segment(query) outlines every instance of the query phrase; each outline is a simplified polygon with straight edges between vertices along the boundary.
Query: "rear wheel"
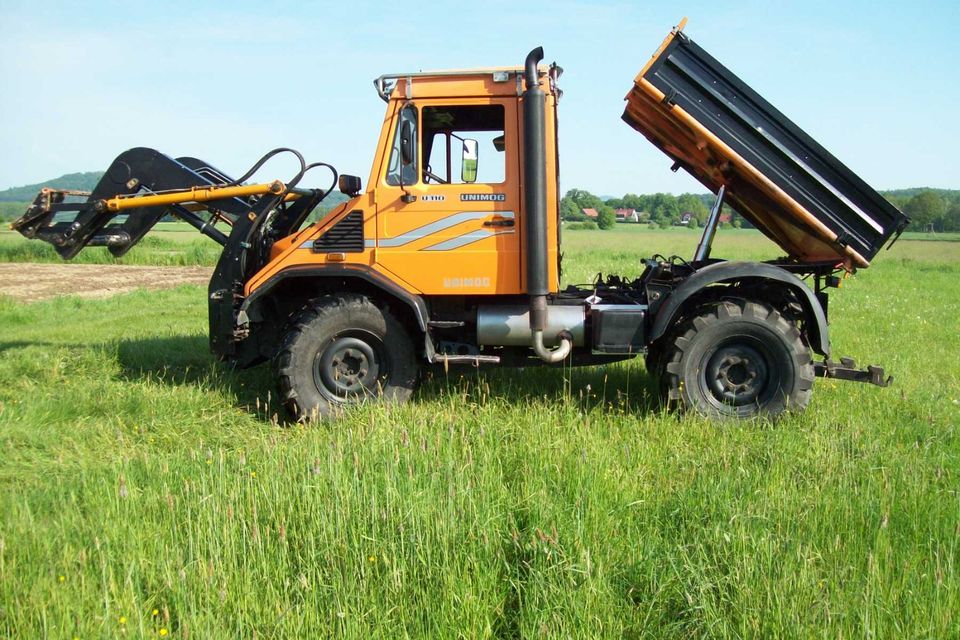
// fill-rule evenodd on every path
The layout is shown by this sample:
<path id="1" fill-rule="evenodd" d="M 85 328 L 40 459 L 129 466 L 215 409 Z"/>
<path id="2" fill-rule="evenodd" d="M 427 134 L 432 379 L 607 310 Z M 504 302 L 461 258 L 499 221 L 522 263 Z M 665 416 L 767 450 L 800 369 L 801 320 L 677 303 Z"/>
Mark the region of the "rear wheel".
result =
<path id="1" fill-rule="evenodd" d="M 722 301 L 704 308 L 694 317 L 684 322 L 667 346 L 660 362 L 660 384 L 668 402 L 707 416 L 725 416 L 745 418 L 763 415 L 773 417 L 788 411 L 802 411 L 809 403 L 814 381 L 814 371 L 812 359 L 796 325 L 767 304 L 747 301 Z"/>
<path id="2" fill-rule="evenodd" d="M 415 351 L 408 331 L 389 311 L 380 308 L 363 295 L 344 294 L 319 299 L 310 303 L 291 323 L 274 363 L 281 397 L 290 415 L 301 421 L 327 417 L 345 407 L 365 400 L 399 402 L 408 400 L 417 385 L 419 371 Z"/>

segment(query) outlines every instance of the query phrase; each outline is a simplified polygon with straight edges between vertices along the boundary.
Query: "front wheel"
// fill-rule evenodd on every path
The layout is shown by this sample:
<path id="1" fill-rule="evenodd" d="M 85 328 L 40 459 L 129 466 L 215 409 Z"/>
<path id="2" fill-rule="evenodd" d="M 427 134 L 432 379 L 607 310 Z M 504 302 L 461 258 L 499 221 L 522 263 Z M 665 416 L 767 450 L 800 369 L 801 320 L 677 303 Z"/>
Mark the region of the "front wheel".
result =
<path id="1" fill-rule="evenodd" d="M 666 348 L 661 363 L 661 384 L 668 402 L 710 417 L 724 416 L 746 418 L 762 415 L 774 417 L 786 412 L 803 410 L 810 401 L 814 380 L 814 369 L 812 359 L 796 325 L 768 304 L 748 301 L 722 301 L 705 308 L 682 325 Z"/>
<path id="2" fill-rule="evenodd" d="M 363 295 L 343 294 L 314 300 L 292 321 L 274 363 L 281 398 L 292 417 L 301 421 L 328 417 L 341 408 L 366 400 L 394 402 L 404 402 L 412 395 L 419 377 L 418 363 L 412 341 L 407 330 L 388 310 L 382 309 Z"/>

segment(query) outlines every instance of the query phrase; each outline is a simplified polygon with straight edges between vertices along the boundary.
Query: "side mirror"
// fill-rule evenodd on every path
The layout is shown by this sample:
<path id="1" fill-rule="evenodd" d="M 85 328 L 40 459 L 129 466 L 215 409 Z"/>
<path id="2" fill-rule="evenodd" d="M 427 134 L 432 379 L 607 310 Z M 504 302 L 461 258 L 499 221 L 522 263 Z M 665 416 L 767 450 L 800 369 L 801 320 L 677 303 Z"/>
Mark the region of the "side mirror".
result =
<path id="1" fill-rule="evenodd" d="M 404 165 L 408 165 L 414 162 L 415 156 L 415 142 L 412 123 L 408 120 L 404 120 L 401 125 L 401 138 L 400 143 L 402 160 Z"/>
<path id="2" fill-rule="evenodd" d="M 464 183 L 475 183 L 477 179 L 478 163 L 478 152 L 479 146 L 477 141 L 473 139 L 464 139 L 462 142 L 462 159 L 461 178 Z"/>
<path id="3" fill-rule="evenodd" d="M 361 177 L 345 174 L 339 175 L 338 188 L 340 192 L 351 197 L 354 197 L 360 193 L 362 189 Z"/>

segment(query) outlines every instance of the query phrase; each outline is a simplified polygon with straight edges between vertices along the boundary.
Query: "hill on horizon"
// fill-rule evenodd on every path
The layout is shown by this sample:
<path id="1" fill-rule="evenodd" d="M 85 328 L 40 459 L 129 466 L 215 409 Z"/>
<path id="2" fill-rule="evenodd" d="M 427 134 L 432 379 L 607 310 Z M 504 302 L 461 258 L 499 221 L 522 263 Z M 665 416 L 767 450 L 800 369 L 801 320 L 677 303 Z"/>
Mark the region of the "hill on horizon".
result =
<path id="1" fill-rule="evenodd" d="M 69 190 L 92 191 L 103 175 L 102 171 L 72 173 L 38 183 L 10 188 L 0 191 L 0 203 L 28 203 L 32 202 L 41 188 L 46 187 Z M 344 201 L 346 197 L 334 190 L 324 202 L 329 205 Z"/>
<path id="2" fill-rule="evenodd" d="M 10 188 L 0 191 L 0 202 L 32 202 L 42 187 L 50 187 L 69 190 L 91 191 L 103 175 L 104 171 L 95 171 L 93 172 L 83 172 L 71 173 L 39 183 Z"/>

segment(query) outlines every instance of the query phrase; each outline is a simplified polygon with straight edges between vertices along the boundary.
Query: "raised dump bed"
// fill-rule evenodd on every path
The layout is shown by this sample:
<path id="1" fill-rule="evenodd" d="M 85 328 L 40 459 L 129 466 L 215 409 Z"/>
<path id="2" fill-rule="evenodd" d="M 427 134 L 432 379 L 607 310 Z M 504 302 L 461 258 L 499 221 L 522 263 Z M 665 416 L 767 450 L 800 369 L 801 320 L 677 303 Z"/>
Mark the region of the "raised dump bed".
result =
<path id="1" fill-rule="evenodd" d="M 789 257 L 801 262 L 840 262 L 849 267 L 865 267 L 888 240 L 906 228 L 908 218 L 795 124 L 683 33 L 684 20 L 674 29 L 636 78 L 622 118 L 713 192 L 726 186 L 724 200 L 787 252 Z"/>

